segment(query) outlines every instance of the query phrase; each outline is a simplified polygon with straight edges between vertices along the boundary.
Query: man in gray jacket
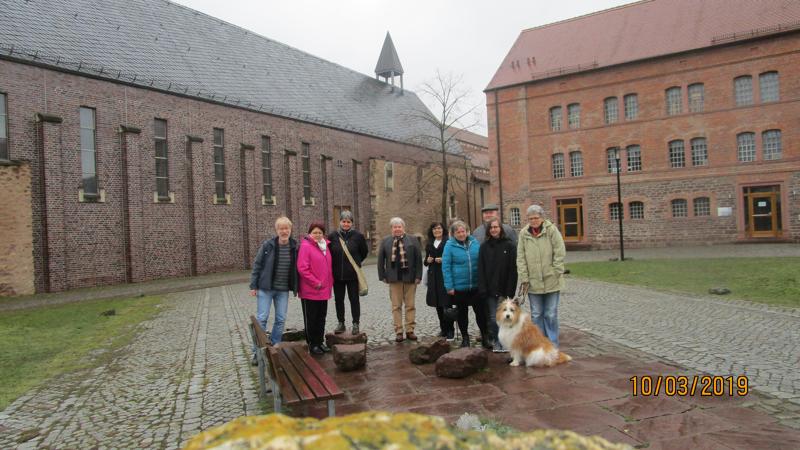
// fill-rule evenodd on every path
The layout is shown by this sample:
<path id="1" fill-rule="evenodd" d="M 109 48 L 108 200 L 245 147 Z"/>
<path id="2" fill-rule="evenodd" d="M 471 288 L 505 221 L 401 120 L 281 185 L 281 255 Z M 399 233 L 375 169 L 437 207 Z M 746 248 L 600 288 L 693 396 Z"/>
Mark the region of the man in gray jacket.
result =
<path id="1" fill-rule="evenodd" d="M 499 217 L 499 207 L 495 204 L 486 204 L 482 209 L 483 224 L 478 227 L 473 231 L 472 236 L 476 238 L 481 244 L 484 242 L 486 234 L 486 223 L 491 219 L 495 217 Z M 517 243 L 517 233 L 512 227 L 504 223 L 502 223 L 505 236 L 509 238 L 516 248 Z"/>
<path id="2" fill-rule="evenodd" d="M 421 282 L 422 274 L 422 258 L 420 249 L 416 238 L 407 235 L 405 231 L 405 222 L 400 217 L 395 217 L 390 220 L 392 234 L 384 239 L 379 247 L 377 263 L 379 280 L 389 284 L 394 327 L 396 335 L 396 342 L 402 342 L 405 338 L 416 342 L 417 338 L 414 332 L 415 326 L 415 298 L 416 286 Z M 405 337 L 401 310 L 404 306 L 405 313 Z"/>

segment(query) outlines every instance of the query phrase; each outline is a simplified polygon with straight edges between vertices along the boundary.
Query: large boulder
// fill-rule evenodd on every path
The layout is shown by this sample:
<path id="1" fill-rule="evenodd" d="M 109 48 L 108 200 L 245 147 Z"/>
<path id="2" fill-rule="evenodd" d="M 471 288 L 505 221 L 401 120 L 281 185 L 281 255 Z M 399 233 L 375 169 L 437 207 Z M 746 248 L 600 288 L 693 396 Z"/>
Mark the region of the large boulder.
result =
<path id="1" fill-rule="evenodd" d="M 366 344 L 362 343 L 356 344 L 338 344 L 333 346 L 333 358 L 334 362 L 339 369 L 343 371 L 350 371 L 358 369 L 365 366 L 366 360 Z"/>
<path id="2" fill-rule="evenodd" d="M 463 378 L 477 372 L 477 371 L 486 367 L 488 363 L 488 358 L 487 353 L 483 350 L 475 348 L 461 348 L 441 356 L 436 362 L 436 375 L 441 377 L 452 378 Z"/>
<path id="3" fill-rule="evenodd" d="M 241 417 L 221 426 L 202 432 L 187 443 L 185 450 L 210 449 L 334 449 L 381 448 L 448 449 L 525 449 L 534 448 L 543 450 L 566 449 L 591 450 L 624 450 L 632 448 L 622 444 L 612 444 L 599 436 L 587 437 L 568 431 L 542 430 L 526 433 L 518 433 L 502 438 L 492 431 L 469 431 L 450 428 L 442 418 L 408 413 L 368 412 L 320 420 L 309 418 L 292 418 L 278 414 Z"/>
<path id="4" fill-rule="evenodd" d="M 451 351 L 450 344 L 443 338 L 426 338 L 410 351 L 409 356 L 410 361 L 414 364 L 426 364 L 435 362 L 443 355 Z"/>
<path id="5" fill-rule="evenodd" d="M 359 333 L 354 335 L 350 331 L 346 331 L 340 334 L 331 333 L 327 333 L 325 336 L 326 346 L 333 348 L 335 345 L 342 344 L 350 345 L 355 344 L 367 344 L 367 337 L 366 333 Z"/>

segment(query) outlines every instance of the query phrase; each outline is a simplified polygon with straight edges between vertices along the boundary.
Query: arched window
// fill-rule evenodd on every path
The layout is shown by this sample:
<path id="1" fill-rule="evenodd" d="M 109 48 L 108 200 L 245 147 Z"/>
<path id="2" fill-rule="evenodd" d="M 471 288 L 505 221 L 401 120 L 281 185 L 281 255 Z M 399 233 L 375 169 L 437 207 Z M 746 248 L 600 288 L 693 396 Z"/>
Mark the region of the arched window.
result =
<path id="1" fill-rule="evenodd" d="M 693 208 L 694 216 L 710 216 L 710 201 L 708 197 L 698 197 L 693 200 Z"/>
<path id="2" fill-rule="evenodd" d="M 752 77 L 748 75 L 746 76 L 741 76 L 734 79 L 734 97 L 736 106 L 745 106 L 753 104 L 753 98 Z"/>
<path id="3" fill-rule="evenodd" d="M 671 201 L 672 217 L 688 217 L 688 208 L 686 199 L 674 199 Z"/>
<path id="4" fill-rule="evenodd" d="M 644 219 L 644 206 L 643 202 L 638 201 L 634 201 L 629 203 L 629 215 L 631 219 Z"/>
<path id="5" fill-rule="evenodd" d="M 682 102 L 681 87 L 671 87 L 665 91 L 666 113 L 668 115 L 676 115 L 682 113 Z"/>
<path id="6" fill-rule="evenodd" d="M 737 135 L 737 151 L 738 161 L 743 162 L 750 162 L 755 161 L 756 152 L 755 147 L 755 134 L 751 132 L 744 132 Z"/>
<path id="7" fill-rule="evenodd" d="M 553 178 L 557 179 L 565 177 L 565 170 L 564 153 L 557 153 L 552 155 L 552 170 Z"/>
<path id="8" fill-rule="evenodd" d="M 618 122 L 618 102 L 617 97 L 609 97 L 604 100 L 604 119 L 606 124 L 610 124 Z"/>

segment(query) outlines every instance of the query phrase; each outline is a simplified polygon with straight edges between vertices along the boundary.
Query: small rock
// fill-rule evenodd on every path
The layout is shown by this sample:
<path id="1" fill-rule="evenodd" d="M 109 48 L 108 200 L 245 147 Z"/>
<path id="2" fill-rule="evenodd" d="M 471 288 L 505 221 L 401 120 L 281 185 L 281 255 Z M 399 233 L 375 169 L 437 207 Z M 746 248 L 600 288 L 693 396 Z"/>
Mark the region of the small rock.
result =
<path id="1" fill-rule="evenodd" d="M 425 364 L 432 363 L 451 350 L 450 344 L 443 338 L 426 338 L 410 351 L 409 356 L 410 361 L 414 364 Z"/>
<path id="2" fill-rule="evenodd" d="M 107 310 L 100 313 L 101 316 L 109 317 L 110 316 L 115 316 L 116 314 L 115 308 L 110 310 Z"/>
<path id="3" fill-rule="evenodd" d="M 300 330 L 292 328 L 286 328 L 283 333 L 281 340 L 290 342 L 301 341 L 305 341 L 306 337 L 305 334 L 305 330 Z"/>
<path id="4" fill-rule="evenodd" d="M 366 333 L 361 333 L 354 335 L 349 331 L 344 331 L 346 332 L 340 334 L 328 333 L 325 336 L 326 345 L 332 349 L 335 345 L 343 344 L 347 345 L 358 344 L 367 344 L 367 337 Z"/>
<path id="5" fill-rule="evenodd" d="M 333 346 L 333 356 L 334 362 L 339 369 L 343 371 L 350 371 L 358 369 L 364 366 L 366 362 L 366 343 L 359 343 L 357 344 L 338 344 Z"/>
<path id="6" fill-rule="evenodd" d="M 722 287 L 717 287 L 709 289 L 709 293 L 711 294 L 718 295 L 725 295 L 730 293 L 731 292 L 728 288 Z"/>
<path id="7" fill-rule="evenodd" d="M 486 367 L 488 363 L 488 357 L 486 352 L 480 349 L 474 348 L 461 348 L 441 356 L 436 362 L 436 375 L 441 377 L 452 378 L 463 378 L 477 372 L 477 371 Z"/>

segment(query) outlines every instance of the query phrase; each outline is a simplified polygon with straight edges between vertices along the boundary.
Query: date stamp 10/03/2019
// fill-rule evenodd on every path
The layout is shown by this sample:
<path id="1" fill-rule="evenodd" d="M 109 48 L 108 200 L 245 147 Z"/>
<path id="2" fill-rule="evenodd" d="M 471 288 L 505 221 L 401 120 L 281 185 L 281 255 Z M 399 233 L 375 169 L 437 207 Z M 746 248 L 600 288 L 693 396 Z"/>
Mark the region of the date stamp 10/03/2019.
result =
<path id="1" fill-rule="evenodd" d="M 700 375 L 684 376 L 644 375 L 642 376 L 634 376 L 630 378 L 633 397 L 640 396 L 694 396 L 711 397 L 734 396 L 743 397 L 749 394 L 749 382 L 747 376 L 722 376 Z"/>

